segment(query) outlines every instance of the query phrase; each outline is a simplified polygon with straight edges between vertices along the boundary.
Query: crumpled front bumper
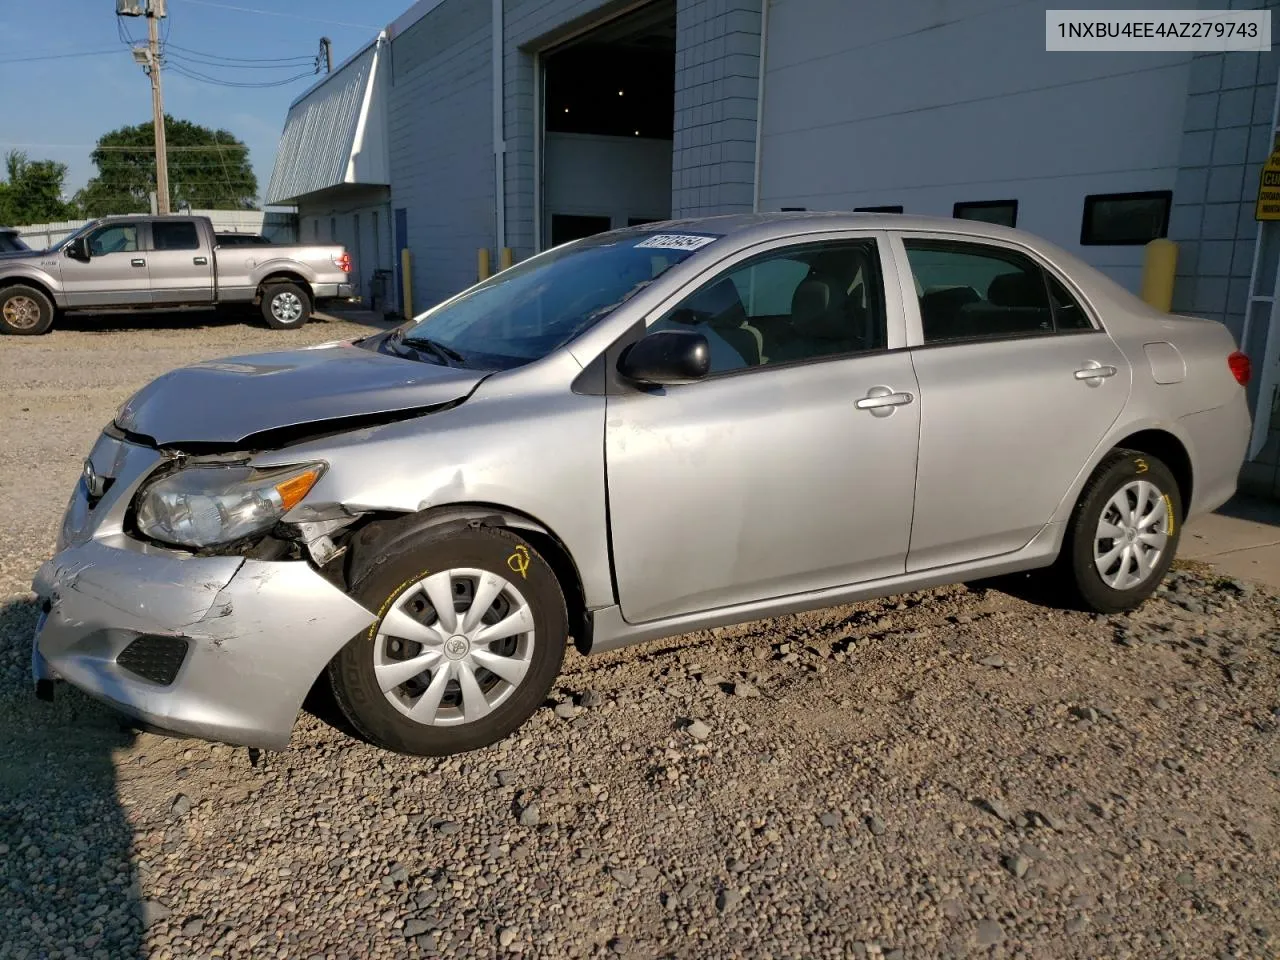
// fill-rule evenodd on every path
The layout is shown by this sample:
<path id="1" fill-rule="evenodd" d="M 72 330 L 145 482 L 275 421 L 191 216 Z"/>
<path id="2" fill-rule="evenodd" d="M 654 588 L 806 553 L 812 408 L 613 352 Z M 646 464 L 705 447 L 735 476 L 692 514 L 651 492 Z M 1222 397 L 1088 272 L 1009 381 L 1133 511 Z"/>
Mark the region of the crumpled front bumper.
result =
<path id="1" fill-rule="evenodd" d="M 150 726 L 200 738 L 272 749 L 286 748 L 299 709 L 314 680 L 343 645 L 375 620 L 375 616 L 301 561 L 267 562 L 234 557 L 198 557 L 164 551 L 151 551 L 121 535 L 69 545 L 41 568 L 32 586 L 45 603 L 45 613 L 33 644 L 34 679 L 62 679 Z M 170 683 L 149 680 L 116 661 L 140 637 L 169 650 L 186 647 Z"/>

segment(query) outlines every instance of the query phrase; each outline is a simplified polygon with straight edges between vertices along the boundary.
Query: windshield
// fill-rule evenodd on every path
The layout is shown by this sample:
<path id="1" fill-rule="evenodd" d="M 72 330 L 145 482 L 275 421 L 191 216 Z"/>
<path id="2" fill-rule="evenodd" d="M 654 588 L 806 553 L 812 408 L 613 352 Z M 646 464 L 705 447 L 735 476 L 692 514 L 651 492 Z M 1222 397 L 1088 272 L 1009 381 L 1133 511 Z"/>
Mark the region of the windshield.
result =
<path id="1" fill-rule="evenodd" d="M 459 297 L 427 312 L 399 334 L 399 342 L 411 345 L 416 341 L 453 357 L 465 366 L 507 369 L 540 359 L 577 337 L 661 274 L 718 238 L 714 235 L 625 231 L 599 235 L 562 246 L 502 272 Z"/>
<path id="2" fill-rule="evenodd" d="M 99 225 L 100 221 L 95 220 L 87 223 L 60 240 L 49 249 L 54 250 L 59 250 L 63 248 L 72 240 Z"/>

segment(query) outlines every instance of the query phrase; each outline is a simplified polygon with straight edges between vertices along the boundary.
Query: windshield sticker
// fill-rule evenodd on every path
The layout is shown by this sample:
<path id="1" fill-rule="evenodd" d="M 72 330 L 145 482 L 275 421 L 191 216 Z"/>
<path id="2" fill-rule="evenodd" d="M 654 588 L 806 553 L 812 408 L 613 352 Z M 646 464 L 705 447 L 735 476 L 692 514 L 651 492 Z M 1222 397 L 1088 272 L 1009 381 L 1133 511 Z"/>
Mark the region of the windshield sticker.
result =
<path id="1" fill-rule="evenodd" d="M 713 236 L 667 234 L 652 236 L 636 244 L 636 248 L 651 248 L 685 250 L 692 251 L 712 243 L 718 238 Z"/>

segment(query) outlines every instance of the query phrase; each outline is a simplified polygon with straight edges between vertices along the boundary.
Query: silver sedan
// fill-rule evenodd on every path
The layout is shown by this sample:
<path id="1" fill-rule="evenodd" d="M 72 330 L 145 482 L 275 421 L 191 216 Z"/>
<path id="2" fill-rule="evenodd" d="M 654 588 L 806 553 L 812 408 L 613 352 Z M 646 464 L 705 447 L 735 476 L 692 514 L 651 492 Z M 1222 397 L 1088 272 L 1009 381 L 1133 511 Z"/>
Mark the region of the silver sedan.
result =
<path id="1" fill-rule="evenodd" d="M 306 692 L 322 678 L 357 732 L 390 750 L 436 755 L 480 748 L 512 733 L 545 699 L 570 641 L 588 654 L 689 631 L 1018 571 L 1035 571 L 1067 603 L 1103 613 L 1132 609 L 1150 595 L 1173 560 L 1184 520 L 1219 506 L 1233 493 L 1249 435 L 1248 362 L 1222 323 L 1159 313 L 1075 257 L 1025 233 L 981 223 L 884 215 L 807 214 L 727 217 L 644 225 L 562 245 L 507 270 L 392 330 L 354 342 L 201 363 L 166 374 L 129 399 L 93 448 L 68 508 L 56 552 L 34 581 L 44 606 L 32 656 L 38 694 L 65 680 L 155 728 L 240 744 L 284 748 Z"/>

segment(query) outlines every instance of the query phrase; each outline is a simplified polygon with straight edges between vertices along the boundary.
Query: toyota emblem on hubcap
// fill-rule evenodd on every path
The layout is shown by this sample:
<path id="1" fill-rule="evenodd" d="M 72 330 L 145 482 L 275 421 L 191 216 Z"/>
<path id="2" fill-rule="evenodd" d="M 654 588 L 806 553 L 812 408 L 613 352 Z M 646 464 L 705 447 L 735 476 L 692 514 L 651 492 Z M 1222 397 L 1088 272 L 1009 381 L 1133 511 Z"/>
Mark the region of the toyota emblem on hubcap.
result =
<path id="1" fill-rule="evenodd" d="M 462 658 L 469 652 L 470 646 L 469 642 L 464 636 L 452 636 L 444 643 L 444 651 L 447 657 L 452 660 L 457 660 Z"/>

